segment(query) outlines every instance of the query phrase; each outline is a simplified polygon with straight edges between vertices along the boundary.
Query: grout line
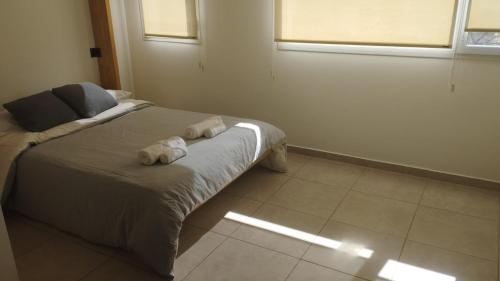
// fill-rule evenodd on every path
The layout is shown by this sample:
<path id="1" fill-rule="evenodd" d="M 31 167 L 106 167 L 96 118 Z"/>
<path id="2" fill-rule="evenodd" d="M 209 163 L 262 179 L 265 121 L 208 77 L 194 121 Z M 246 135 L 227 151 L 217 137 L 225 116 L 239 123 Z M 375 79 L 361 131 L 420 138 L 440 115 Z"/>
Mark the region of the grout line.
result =
<path id="1" fill-rule="evenodd" d="M 353 274 L 346 272 L 342 270 L 326 266 L 313 261 L 306 260 L 302 259 L 301 261 L 302 261 L 313 264 L 314 265 L 333 271 L 339 272 L 356 278 L 367 281 L 372 281 L 372 280 Z M 375 279 L 378 280 L 380 279 Z"/>
<path id="2" fill-rule="evenodd" d="M 49 235 L 49 237 L 39 245 L 33 248 L 18 256 L 14 255 L 14 259 L 16 262 L 20 259 L 43 247 L 47 245 L 56 238 L 54 234 L 48 233 L 38 228 L 33 226 L 29 223 L 18 220 L 18 224 L 19 223 L 34 229 L 37 231 L 40 231 Z M 6 223 L 6 228 L 12 250 L 13 252 L 14 250 L 12 246 L 12 239 L 11 235 L 8 231 L 9 228 Z"/>
<path id="3" fill-rule="evenodd" d="M 301 214 L 314 217 L 323 220 L 328 220 L 328 217 L 323 217 L 313 214 L 309 213 L 299 210 L 294 209 L 280 205 L 277 204 L 272 202 L 267 202 L 264 204 L 266 204 L 277 207 L 291 211 Z"/>
<path id="4" fill-rule="evenodd" d="M 427 246 L 444 251 L 449 252 L 456 254 L 465 256 L 477 259 L 479 259 L 486 262 L 498 263 L 500 261 L 496 260 L 492 260 L 487 258 L 481 257 L 476 256 L 469 254 L 446 248 L 439 246 L 438 246 L 425 242 L 409 239 L 407 240 L 413 242 Z"/>
<path id="5" fill-rule="evenodd" d="M 418 200 L 415 202 L 404 200 L 394 198 L 379 194 L 367 192 L 368 191 L 363 191 L 355 189 L 354 189 L 351 191 L 361 193 L 367 195 L 381 198 L 400 202 L 409 204 L 418 205 Z M 419 199 L 421 196 L 422 195 L 419 195 Z"/>
<path id="6" fill-rule="evenodd" d="M 94 268 L 90 270 L 80 278 L 79 277 L 78 281 L 81 281 L 85 279 L 100 268 L 104 266 L 105 264 L 109 263 L 112 259 L 111 257 L 105 256 L 107 257 L 104 261 L 99 264 Z"/>
<path id="7" fill-rule="evenodd" d="M 230 233 L 226 235 L 226 234 L 219 233 L 210 229 L 207 229 L 197 226 L 196 227 L 206 230 L 208 230 L 208 232 L 212 232 L 219 235 L 224 237 L 224 240 L 218 245 L 204 258 L 183 277 L 180 281 L 184 280 L 195 270 L 222 245 L 229 239 L 233 238 L 231 235 L 241 228 L 242 224 L 240 222 L 239 225 Z M 253 200 L 260 203 L 260 205 L 252 212 L 250 212 L 252 215 L 256 213 L 264 204 L 265 203 L 257 200 Z M 186 252 L 189 250 L 187 248 Z M 223 220 L 224 218 L 220 219 Z M 249 198 L 244 198 L 247 199 Z M 177 261 L 177 256 L 176 259 Z"/>
<path id="8" fill-rule="evenodd" d="M 321 229 L 319 233 L 321 233 L 324 229 L 330 220 L 332 220 L 333 217 L 336 212 L 340 207 L 346 199 L 350 193 L 353 189 L 354 186 L 356 185 L 363 174 L 364 172 L 364 170 L 363 170 L 354 182 L 348 188 L 345 193 L 341 200 L 340 200 L 338 204 L 334 209 L 332 213 L 331 213 L 322 229 Z M 364 169 L 366 169 L 365 167 Z"/>
<path id="9" fill-rule="evenodd" d="M 300 211 L 277 205 L 270 202 L 273 197 L 283 189 L 285 185 L 293 179 L 297 179 L 302 180 L 308 182 L 312 182 L 295 177 L 292 175 L 298 174 L 300 170 L 304 168 L 309 161 L 311 161 L 311 158 L 308 158 L 306 162 L 302 164 L 299 168 L 282 183 L 276 191 L 272 193 L 254 213 L 256 213 L 266 204 L 279 207 L 284 209 L 293 211 L 325 220 L 322 227 L 317 234 L 319 234 L 323 228 L 328 222 L 328 218 L 321 217 Z M 298 260 L 294 266 L 286 276 L 285 280 L 288 280 L 291 275 L 294 271 L 311 246 L 311 243 L 306 243 L 307 247 L 300 257 L 293 256 L 283 252 L 275 249 L 271 249 L 255 243 L 232 236 L 237 230 L 230 233 L 228 238 L 240 241 L 244 243 L 252 245 L 263 249 L 271 251 L 288 256 Z M 344 196 L 345 197 L 347 193 L 349 193 L 350 188 L 349 187 Z M 241 222 L 237 229 L 241 228 L 242 225 Z M 337 184 L 333 187 L 340 189 Z M 327 185 L 329 184 L 319 183 L 318 184 Z M 337 207 L 342 203 L 340 201 Z M 335 212 L 335 208 L 332 213 Z"/>
<path id="10" fill-rule="evenodd" d="M 327 218 L 326 219 L 323 225 L 316 235 L 318 235 L 319 236 L 323 230 L 324 230 L 330 221 L 334 214 L 344 201 L 345 200 L 352 189 L 364 173 L 364 169 L 353 183 L 346 191 L 342 198 L 337 205 L 333 210 L 329 217 Z M 311 248 L 313 246 L 310 243 L 308 247 L 302 256 L 300 258 L 302 261 L 304 257 Z"/>
<path id="11" fill-rule="evenodd" d="M 23 254 L 18 256 L 14 256 L 14 261 L 15 259 L 16 263 L 23 258 L 28 255 L 44 247 L 54 239 L 52 238 L 44 242 L 38 246 L 37 246 Z"/>
<path id="12" fill-rule="evenodd" d="M 365 168 L 364 167 L 362 171 L 358 177 L 351 185 L 346 191 L 342 198 L 334 209 L 330 215 L 325 221 L 325 222 L 322 227 L 318 232 L 317 235 L 320 235 L 326 227 L 337 210 L 345 200 L 352 189 L 357 183 L 361 177 L 364 173 L 364 169 L 367 169 Z M 311 243 L 300 259 L 302 260 L 306 253 L 311 249 L 312 245 Z"/>
<path id="13" fill-rule="evenodd" d="M 251 245 L 267 250 L 280 254 L 296 259 L 301 260 L 301 257 L 294 256 L 288 253 L 275 249 L 268 248 L 257 243 L 242 239 L 237 237 L 231 237 L 227 237 L 233 240 L 236 240 Z M 304 244 L 306 244 L 310 245 L 310 243 L 308 242 L 302 241 Z M 288 237 L 286 238 L 293 239 L 299 241 L 301 241 L 290 237 Z M 281 235 L 276 233 L 270 232 L 276 235 Z M 304 256 L 305 252 L 307 251 L 304 251 L 304 254 L 300 255 L 303 256 Z M 287 236 L 282 236 L 285 237 Z"/>
<path id="14" fill-rule="evenodd" d="M 406 234 L 404 238 L 404 241 L 401 248 L 400 253 L 397 260 L 400 261 L 404 250 L 409 239 L 409 235 L 414 225 L 414 222 L 417 215 L 418 211 L 420 207 L 421 202 L 426 191 L 428 186 L 429 182 L 427 182 L 421 194 L 418 202 L 416 206 L 415 211 L 412 218 Z"/>
<path id="15" fill-rule="evenodd" d="M 273 193 L 265 200 L 262 202 L 264 203 L 263 205 L 267 203 L 277 194 L 284 188 L 284 186 L 292 180 L 292 177 L 289 176 L 284 182 L 280 184 L 277 190 Z"/>
<path id="16" fill-rule="evenodd" d="M 234 222 L 238 224 L 236 228 L 228 234 L 224 236 L 230 237 L 239 230 L 242 226 L 242 224 L 238 222 Z M 254 211 L 250 212 L 250 215 L 253 216 L 265 203 L 258 201 L 256 202 L 259 202 L 259 205 Z M 219 222 L 225 219 L 225 217 L 223 217 Z"/>
<path id="17" fill-rule="evenodd" d="M 311 160 L 312 162 L 313 157 L 307 156 L 301 155 L 303 154 L 297 154 L 300 155 L 302 157 L 306 158 L 303 163 L 300 163 L 298 168 L 297 169 L 297 170 L 292 173 L 290 173 L 289 177 L 292 177 L 299 173 Z M 288 157 L 287 160 L 288 162 Z M 289 153 L 288 151 L 287 153 Z"/>
<path id="18" fill-rule="evenodd" d="M 343 224 L 347 226 L 360 229 L 368 232 L 372 232 L 380 235 L 392 237 L 393 238 L 404 239 L 405 237 L 399 235 L 387 233 L 388 232 L 384 232 L 377 230 L 376 230 L 363 226 L 356 225 L 351 223 L 340 221 L 334 219 L 328 220 L 339 224 Z"/>
<path id="19" fill-rule="evenodd" d="M 303 181 L 316 184 L 328 186 L 333 188 L 342 189 L 351 189 L 352 187 L 352 186 L 345 184 L 340 183 L 336 183 L 332 184 L 333 183 L 327 183 L 315 180 L 307 179 L 295 176 L 291 176 L 292 179 Z"/>
<path id="20" fill-rule="evenodd" d="M 418 202 L 412 202 L 396 199 L 381 195 L 353 189 L 349 192 L 355 193 L 359 193 L 362 195 L 371 197 L 377 199 L 381 199 L 390 201 L 394 201 L 398 203 L 404 203 L 408 205 L 420 206 Z"/>
<path id="21" fill-rule="evenodd" d="M 490 218 L 474 215 L 468 214 L 453 210 L 447 209 L 429 205 L 421 204 L 420 204 L 417 206 L 424 208 L 429 208 L 438 210 L 445 211 L 455 214 L 478 219 L 491 222 L 500 223 L 499 219 L 500 217 L 496 219 Z"/>
<path id="22" fill-rule="evenodd" d="M 421 208 L 425 208 L 437 210 L 446 212 L 450 213 L 454 215 L 462 216 L 476 219 L 481 220 L 484 222 L 494 223 L 498 225 L 499 224 L 500 224 L 499 220 L 490 219 L 488 218 L 471 215 L 461 213 L 451 210 L 441 208 L 432 206 L 424 205 L 418 205 L 419 209 Z"/>
<path id="23" fill-rule="evenodd" d="M 307 249 L 304 253 L 301 258 L 273 249 L 267 248 L 261 245 L 251 242 L 234 237 L 228 237 L 228 239 L 236 240 L 246 244 L 254 246 L 259 248 L 277 253 L 292 258 L 297 259 L 298 261 L 296 265 L 292 270 L 285 280 L 288 279 L 291 274 L 298 264 L 302 261 L 317 265 L 326 269 L 327 269 L 340 272 L 344 274 L 358 278 L 365 280 L 369 280 L 363 277 L 354 275 L 350 273 L 323 265 L 319 264 L 315 262 L 303 259 L 303 257 L 307 251 Z M 334 251 L 333 248 L 332 251 Z"/>
<path id="24" fill-rule="evenodd" d="M 180 280 L 178 281 L 182 281 L 184 280 L 188 277 L 201 265 L 222 245 L 231 237 L 225 236 L 223 237 L 225 237 L 223 241 L 218 245 L 204 258 L 195 266 Z M 175 261 L 178 259 L 174 260 L 174 265 L 175 263 Z M 175 272 L 174 270 L 174 274 L 175 276 Z M 175 266 L 174 267 L 175 269 Z M 175 280 L 175 277 L 174 278 Z"/>
<path id="25" fill-rule="evenodd" d="M 293 267 L 288 273 L 284 280 L 285 281 L 289 280 L 290 277 L 297 267 L 301 261 L 301 259 L 297 259 L 297 261 Z"/>

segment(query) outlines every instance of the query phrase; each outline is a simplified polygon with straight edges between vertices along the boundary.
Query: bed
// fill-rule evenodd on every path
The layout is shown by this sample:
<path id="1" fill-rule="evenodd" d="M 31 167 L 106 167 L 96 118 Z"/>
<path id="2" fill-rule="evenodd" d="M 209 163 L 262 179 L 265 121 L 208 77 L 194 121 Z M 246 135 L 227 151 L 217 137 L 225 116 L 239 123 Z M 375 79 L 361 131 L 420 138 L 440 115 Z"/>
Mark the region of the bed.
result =
<path id="1" fill-rule="evenodd" d="M 4 193 L 10 193 L 8 207 L 19 212 L 95 243 L 116 247 L 135 252 L 142 260 L 162 276 L 173 279 L 173 264 L 177 253 L 178 239 L 184 219 L 192 212 L 267 155 L 266 166 L 283 171 L 283 161 L 286 157 L 286 135 L 278 128 L 261 121 L 222 116 L 229 129 L 224 133 L 212 139 L 200 139 L 187 142 L 189 151 L 188 156 L 168 165 L 142 166 L 137 159 L 137 151 L 161 139 L 183 134 L 185 127 L 206 118 L 208 114 L 174 110 L 156 106 L 144 101 L 124 100 L 116 107 L 93 118 L 68 123 L 41 133 L 28 133 L 19 131 L 0 138 L 0 153 L 7 155 L 0 164 L 0 175 L 6 183 Z"/>

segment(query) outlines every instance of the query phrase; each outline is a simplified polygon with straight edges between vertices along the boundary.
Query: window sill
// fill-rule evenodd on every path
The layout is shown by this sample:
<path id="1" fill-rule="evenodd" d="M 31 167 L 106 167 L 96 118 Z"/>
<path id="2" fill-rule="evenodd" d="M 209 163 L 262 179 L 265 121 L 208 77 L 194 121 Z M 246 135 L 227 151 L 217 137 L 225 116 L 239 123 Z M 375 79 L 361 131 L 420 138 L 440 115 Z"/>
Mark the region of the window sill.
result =
<path id="1" fill-rule="evenodd" d="M 412 57 L 444 58 L 452 58 L 454 54 L 454 49 L 450 48 L 436 48 L 414 47 L 403 47 L 381 46 L 350 45 L 332 44 L 303 43 L 285 42 L 276 42 L 278 50 L 289 51 L 317 52 L 326 53 L 355 54 L 366 55 L 389 56 Z"/>
<path id="2" fill-rule="evenodd" d="M 458 52 L 459 54 L 468 55 L 476 55 L 495 56 L 499 56 L 500 54 L 500 46 L 495 46 L 475 45 L 468 45 L 461 48 L 460 48 Z"/>
<path id="3" fill-rule="evenodd" d="M 189 44 L 200 44 L 200 40 L 197 38 L 185 38 L 173 37 L 153 36 L 146 36 L 146 35 L 142 37 L 144 41 L 148 41 L 165 42 L 170 43 Z"/>

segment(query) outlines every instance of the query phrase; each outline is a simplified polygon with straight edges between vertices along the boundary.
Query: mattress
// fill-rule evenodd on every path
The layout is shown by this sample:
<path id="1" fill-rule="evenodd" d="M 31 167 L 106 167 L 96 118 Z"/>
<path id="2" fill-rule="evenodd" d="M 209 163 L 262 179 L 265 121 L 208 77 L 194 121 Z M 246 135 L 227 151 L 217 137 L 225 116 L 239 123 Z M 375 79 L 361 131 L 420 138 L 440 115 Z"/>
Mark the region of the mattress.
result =
<path id="1" fill-rule="evenodd" d="M 136 157 L 139 150 L 159 140 L 183 134 L 185 127 L 209 116 L 205 114 L 148 106 L 108 120 L 102 123 L 46 141 L 27 150 L 18 158 L 15 176 L 15 186 L 9 203 L 12 208 L 28 216 L 79 236 L 92 242 L 133 251 L 161 275 L 172 278 L 173 264 L 177 253 L 178 239 L 183 221 L 190 213 L 212 197 L 250 167 L 266 152 L 285 144 L 285 134 L 279 129 L 265 122 L 222 116 L 229 129 L 224 133 L 212 139 L 200 139 L 187 142 L 189 152 L 187 156 L 169 165 L 142 166 Z"/>

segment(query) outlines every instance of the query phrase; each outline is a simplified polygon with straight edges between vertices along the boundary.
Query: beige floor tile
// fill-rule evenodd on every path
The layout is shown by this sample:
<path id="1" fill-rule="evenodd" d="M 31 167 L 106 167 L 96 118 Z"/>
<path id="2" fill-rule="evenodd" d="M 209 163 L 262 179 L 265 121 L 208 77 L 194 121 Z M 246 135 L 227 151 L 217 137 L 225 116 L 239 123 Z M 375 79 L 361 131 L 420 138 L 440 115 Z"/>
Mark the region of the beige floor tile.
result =
<path id="1" fill-rule="evenodd" d="M 300 259 L 309 247 L 309 243 L 298 239 L 292 238 L 266 230 L 261 229 L 254 227 L 246 225 L 241 225 L 231 236 L 231 237 L 272 250 L 292 256 Z"/>
<path id="2" fill-rule="evenodd" d="M 335 212 L 332 218 L 337 221 L 370 229 L 376 231 L 399 236 L 406 237 L 417 208 L 417 204 L 413 204 L 372 195 L 351 191 Z"/>
<path id="3" fill-rule="evenodd" d="M 254 244 L 299 258 L 304 254 L 310 244 L 302 240 L 285 236 L 269 230 L 247 225 L 243 225 L 230 236 Z M 253 216 L 251 216 L 264 221 L 291 228 L 308 233 L 317 234 L 327 220 L 325 219 L 267 204 L 264 204 Z"/>
<path id="4" fill-rule="evenodd" d="M 288 152 L 287 156 L 288 170 L 287 174 L 289 175 L 293 175 L 309 161 L 312 159 L 311 157 L 296 153 L 292 153 Z"/>
<path id="5" fill-rule="evenodd" d="M 325 184 L 337 185 L 341 185 L 345 187 L 351 187 L 362 174 L 363 168 L 359 166 L 349 164 L 335 161 L 325 160 L 315 158 L 306 163 L 296 174 L 295 177 L 306 180 L 313 181 Z"/>
<path id="6" fill-rule="evenodd" d="M 130 264 L 124 263 L 120 261 L 112 259 L 101 266 L 87 276 L 81 281 L 161 281 L 165 279 L 156 274 L 152 272 L 145 271 L 141 269 Z"/>
<path id="7" fill-rule="evenodd" d="M 112 247 L 93 243 L 85 240 L 80 237 L 68 233 L 60 232 L 58 234 L 59 238 L 60 237 L 74 243 L 104 255 L 112 257 L 117 255 L 117 254 L 120 250 L 117 248 Z M 55 228 L 54 231 L 56 231 Z"/>
<path id="8" fill-rule="evenodd" d="M 40 247 L 46 243 L 55 236 L 51 233 L 47 232 L 34 227 L 24 222 L 16 216 L 11 216 L 6 219 L 7 230 L 8 230 L 10 240 L 14 255 L 17 258 L 22 256 Z"/>
<path id="9" fill-rule="evenodd" d="M 242 196 L 251 199 L 264 202 L 268 199 L 275 193 L 276 193 L 289 177 L 282 173 L 275 172 L 261 167 L 255 167 L 226 188 L 226 193 L 238 196 Z"/>
<path id="10" fill-rule="evenodd" d="M 64 239 L 69 241 L 80 245 L 89 249 L 108 256 L 115 256 L 118 250 L 114 248 L 108 246 L 100 245 L 87 241 L 79 237 L 69 233 L 61 231 L 56 228 L 46 224 L 29 218 L 18 214 L 14 214 L 15 220 L 23 223 L 28 226 L 32 234 L 37 235 L 43 232 L 43 236 L 49 236 L 55 239 Z M 38 240 L 34 237 L 30 237 L 32 243 Z M 20 236 L 22 239 L 22 234 L 21 236 L 16 234 L 12 236 Z M 27 241 L 27 245 L 31 244 Z M 25 247 L 26 245 L 22 246 Z"/>
<path id="11" fill-rule="evenodd" d="M 256 246 L 232 239 L 228 239 L 219 247 L 199 266 L 187 276 L 186 281 L 204 281 L 227 280 L 250 281 L 258 280 L 261 281 L 268 281 L 285 280 L 286 276 L 292 271 L 293 267 L 297 264 L 298 260 L 288 256 Z"/>
<path id="12" fill-rule="evenodd" d="M 292 179 L 283 185 L 283 186 L 268 202 L 276 205 L 295 210 L 320 217 L 327 218 L 330 216 L 345 194 L 347 188 L 338 188 L 333 186 L 296 179 Z"/>
<path id="13" fill-rule="evenodd" d="M 175 261 L 174 268 L 175 280 L 177 281 L 183 279 L 208 256 L 209 256 L 211 252 L 221 244 L 223 243 L 226 237 L 212 232 L 208 232 L 202 237 L 192 246 L 186 251 Z"/>
<path id="14" fill-rule="evenodd" d="M 421 204 L 432 207 L 444 209 L 457 212 L 464 214 L 482 217 L 497 220 L 498 218 L 499 205 L 497 192 L 468 186 L 458 185 L 450 183 L 436 181 L 432 181 L 427 188 L 424 194 Z"/>
<path id="15" fill-rule="evenodd" d="M 238 228 L 239 224 L 235 222 L 224 219 L 224 216 L 229 212 L 234 212 L 246 215 L 250 215 L 254 213 L 262 203 L 254 200 L 233 196 L 221 193 L 217 195 L 194 212 L 185 220 L 184 224 L 191 225 L 210 230 L 224 235 L 228 235 L 233 232 Z"/>
<path id="16" fill-rule="evenodd" d="M 86 248 L 63 239 L 53 239 L 43 246 L 23 256 L 16 261 L 21 281 L 41 280 L 40 281 L 52 280 L 65 281 L 72 281 L 79 280 L 91 271 L 110 258 L 92 251 Z"/>
<path id="17" fill-rule="evenodd" d="M 299 263 L 287 280 L 288 281 L 365 281 L 361 279 L 344 273 L 343 273 L 324 267 L 304 261 L 300 261 Z"/>
<path id="18" fill-rule="evenodd" d="M 129 264 L 130 264 L 148 272 L 153 270 L 149 265 L 145 264 L 141 257 L 137 254 L 133 252 L 129 251 L 124 251 L 122 250 L 117 252 L 117 254 L 112 258 Z"/>
<path id="19" fill-rule="evenodd" d="M 190 225 L 186 224 L 184 224 L 182 228 L 179 236 L 178 251 L 177 255 L 180 256 L 190 248 L 204 236 L 209 231 L 205 229 Z"/>
<path id="20" fill-rule="evenodd" d="M 347 273 L 355 276 L 364 278 L 374 280 L 385 263 L 390 259 L 398 259 L 405 238 L 379 233 L 333 221 L 330 221 L 320 235 L 320 236 L 337 241 L 342 243 L 338 249 L 333 249 L 313 244 L 302 259 Z M 364 249 L 373 251 L 372 255 L 368 258 L 361 257 L 357 254 L 356 249 Z"/>
<path id="21" fill-rule="evenodd" d="M 316 234 L 320 231 L 325 224 L 327 219 L 315 216 L 310 215 L 285 208 L 266 203 L 259 208 L 252 216 L 259 219 L 302 231 L 309 233 Z"/>
<path id="22" fill-rule="evenodd" d="M 464 215 L 448 211 L 426 207 L 419 207 L 413 224 L 408 237 L 411 240 L 458 252 L 496 261 L 498 260 L 498 249 L 497 222 Z"/>
<path id="23" fill-rule="evenodd" d="M 355 190 L 366 193 L 374 194 L 393 199 L 400 200 L 412 203 L 417 203 L 419 202 L 428 180 L 424 178 L 416 177 L 409 175 L 402 174 L 380 170 L 374 169 L 366 169 L 363 174 L 356 183 L 353 188 Z"/>
<path id="24" fill-rule="evenodd" d="M 441 249 L 411 241 L 407 241 L 400 261 L 407 264 L 423 268 L 440 273 L 456 277 L 460 281 L 498 281 L 498 266 L 496 262 L 486 260 Z"/>

